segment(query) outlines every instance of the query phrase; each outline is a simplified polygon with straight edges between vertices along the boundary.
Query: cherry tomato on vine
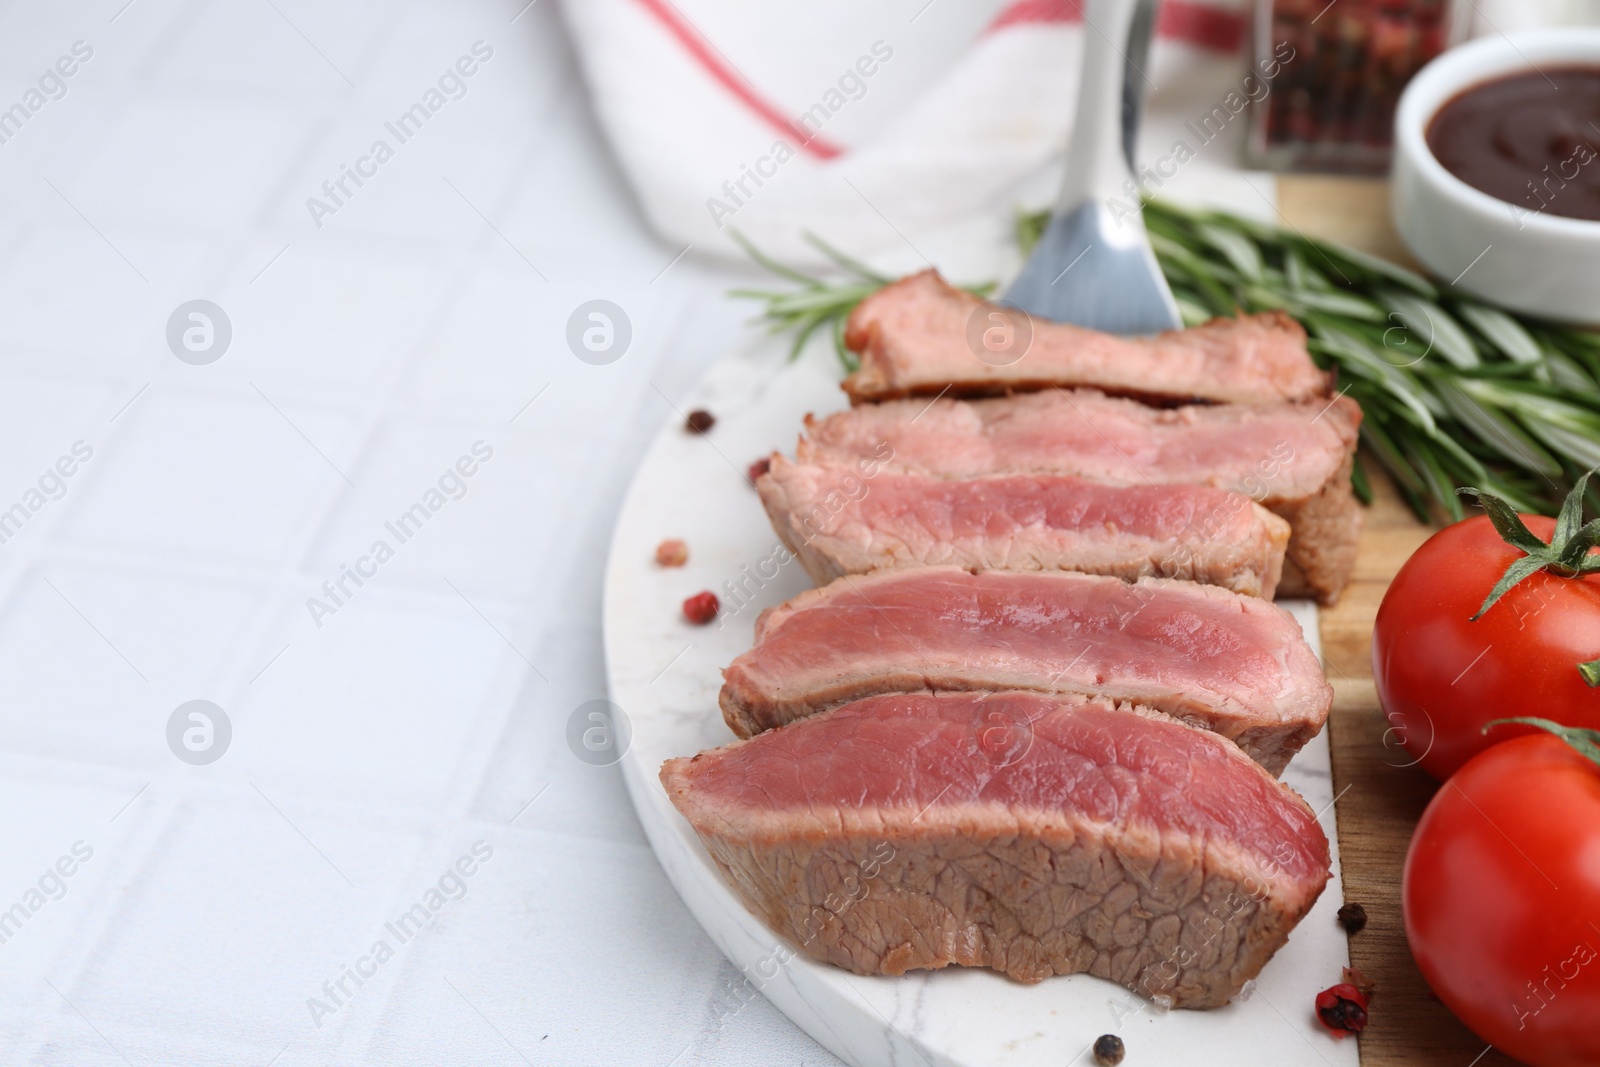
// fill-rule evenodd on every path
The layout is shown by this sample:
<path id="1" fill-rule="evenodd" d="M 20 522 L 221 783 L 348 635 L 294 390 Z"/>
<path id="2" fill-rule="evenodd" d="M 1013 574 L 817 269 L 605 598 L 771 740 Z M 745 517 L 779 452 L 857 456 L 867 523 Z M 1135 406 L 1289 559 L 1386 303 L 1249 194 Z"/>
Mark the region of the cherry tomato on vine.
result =
<path id="1" fill-rule="evenodd" d="M 1492 720 L 1520 716 L 1544 717 L 1566 725 L 1600 728 L 1600 666 L 1592 662 L 1600 655 L 1600 556 L 1589 554 L 1600 528 L 1581 527 L 1582 496 L 1587 476 L 1575 488 L 1559 520 L 1517 513 L 1502 501 L 1480 493 L 1487 514 L 1451 525 L 1429 538 L 1397 573 L 1380 606 L 1373 633 L 1373 667 L 1379 698 L 1391 727 L 1387 738 L 1400 741 L 1412 761 L 1441 781 L 1491 744 L 1527 733 L 1527 728 L 1506 726 L 1485 737 L 1483 727 Z"/>

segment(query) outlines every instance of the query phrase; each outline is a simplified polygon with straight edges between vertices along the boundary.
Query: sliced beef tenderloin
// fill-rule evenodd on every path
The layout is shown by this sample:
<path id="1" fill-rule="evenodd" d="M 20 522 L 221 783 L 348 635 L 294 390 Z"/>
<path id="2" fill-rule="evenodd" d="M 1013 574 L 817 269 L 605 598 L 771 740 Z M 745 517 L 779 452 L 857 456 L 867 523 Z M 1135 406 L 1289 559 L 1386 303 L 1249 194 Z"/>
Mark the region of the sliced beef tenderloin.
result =
<path id="1" fill-rule="evenodd" d="M 757 487 L 775 530 L 819 584 L 843 575 L 924 565 L 950 564 L 969 569 L 1072 570 L 1132 580 L 1150 576 L 1192 580 L 1271 599 L 1281 575 L 1290 526 L 1240 493 L 1204 486 L 1113 486 L 1061 475 L 1014 475 L 955 480 L 884 471 L 865 476 L 858 468 L 797 464 L 775 455 Z"/>
<path id="2" fill-rule="evenodd" d="M 923 395 L 977 396 L 1052 386 L 1088 386 L 1158 402 L 1201 400 L 1250 403 L 1309 400 L 1329 393 L 1330 376 L 1316 367 L 1307 350 L 1305 331 L 1293 318 L 1278 312 L 1212 320 L 1205 325 L 1143 337 L 1120 337 L 1069 324 L 1031 318 L 1014 324 L 1014 344 L 1027 346 L 1014 362 L 980 357 L 982 333 L 992 325 L 987 315 L 1000 309 L 948 284 L 931 269 L 889 285 L 862 301 L 848 318 L 845 343 L 860 356 L 860 367 L 842 383 L 854 403 Z"/>
<path id="3" fill-rule="evenodd" d="M 1294 617 L 1267 601 L 1191 582 L 1147 578 L 1136 582 L 1069 572 L 969 572 L 955 567 L 929 567 L 844 577 L 764 612 L 757 621 L 754 647 L 726 667 L 719 701 L 728 725 L 743 738 L 863 697 L 890 692 L 1012 690 L 1099 695 L 1146 705 L 1229 738 L 1275 775 L 1323 727 L 1333 694 Z"/>
<path id="4" fill-rule="evenodd" d="M 811 956 L 863 975 L 890 975 L 954 965 L 993 968 L 1025 983 L 1077 972 L 1096 975 L 1181 1008 L 1225 1005 L 1266 964 L 1317 899 L 1329 876 L 1329 842 L 1305 802 L 1222 739 L 1147 710 L 1079 698 L 1008 694 L 899 694 L 862 700 L 752 739 L 664 764 L 660 780 L 749 909 Z"/>
<path id="5" fill-rule="evenodd" d="M 1252 406 L 1225 404 L 1158 409 L 1094 390 L 1048 391 L 972 401 L 950 399 L 893 401 L 854 408 L 820 419 L 810 417 L 797 453 L 800 462 L 845 465 L 868 459 L 889 469 L 948 478 L 968 478 L 1006 474 L 1060 474 L 1120 485 L 1205 485 L 1246 494 L 1290 523 L 1291 533 L 1279 595 L 1313 595 L 1326 605 L 1335 602 L 1353 572 L 1361 519 L 1351 488 L 1350 470 L 1361 418 L 1360 407 L 1348 398 Z"/>

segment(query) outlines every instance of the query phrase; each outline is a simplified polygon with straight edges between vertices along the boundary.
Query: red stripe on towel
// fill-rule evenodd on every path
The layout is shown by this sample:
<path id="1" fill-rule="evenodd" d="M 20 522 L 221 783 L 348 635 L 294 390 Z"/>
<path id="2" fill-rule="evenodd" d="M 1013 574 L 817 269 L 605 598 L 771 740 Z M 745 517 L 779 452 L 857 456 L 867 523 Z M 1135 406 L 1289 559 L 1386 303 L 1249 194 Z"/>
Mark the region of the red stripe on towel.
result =
<path id="1" fill-rule="evenodd" d="M 1002 11 L 988 27 L 989 32 L 1012 25 L 1036 23 L 1077 22 L 1082 20 L 1081 6 L 1073 0 L 1017 0 Z"/>
<path id="2" fill-rule="evenodd" d="M 821 159 L 831 159 L 842 154 L 843 149 L 815 134 L 807 133 L 766 100 L 677 9 L 670 0 L 637 0 L 641 5 L 660 22 L 708 74 L 773 128 L 794 138 L 801 149 Z"/>
<path id="3" fill-rule="evenodd" d="M 1244 12 L 1227 10 L 1192 0 L 1167 0 L 1159 6 L 1156 29 L 1158 35 L 1218 51 L 1231 53 L 1238 49 L 1245 36 L 1248 20 Z M 1081 5 L 1075 0 L 1017 0 L 999 14 L 987 29 L 992 31 L 1013 25 L 1045 23 L 1074 23 L 1082 20 Z"/>

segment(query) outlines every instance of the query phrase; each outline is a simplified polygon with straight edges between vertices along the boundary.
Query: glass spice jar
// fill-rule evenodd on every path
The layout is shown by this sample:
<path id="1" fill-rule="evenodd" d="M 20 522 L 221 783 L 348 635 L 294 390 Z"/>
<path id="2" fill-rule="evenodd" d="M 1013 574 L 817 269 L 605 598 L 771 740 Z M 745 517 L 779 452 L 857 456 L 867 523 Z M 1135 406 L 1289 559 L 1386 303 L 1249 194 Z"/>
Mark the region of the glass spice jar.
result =
<path id="1" fill-rule="evenodd" d="M 1380 174 L 1388 169 L 1392 144 L 1393 116 L 1401 91 L 1417 70 L 1447 47 L 1465 38 L 1472 4 L 1438 0 L 1256 0 L 1253 41 L 1258 70 L 1276 69 L 1267 94 L 1253 103 L 1247 150 L 1249 164 L 1265 169 Z"/>

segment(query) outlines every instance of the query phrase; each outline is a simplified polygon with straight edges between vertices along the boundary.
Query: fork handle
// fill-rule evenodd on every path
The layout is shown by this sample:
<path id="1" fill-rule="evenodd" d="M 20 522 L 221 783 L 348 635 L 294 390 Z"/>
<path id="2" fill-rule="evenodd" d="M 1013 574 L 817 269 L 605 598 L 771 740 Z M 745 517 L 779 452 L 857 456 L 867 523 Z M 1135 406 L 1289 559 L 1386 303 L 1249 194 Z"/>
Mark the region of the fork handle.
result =
<path id="1" fill-rule="evenodd" d="M 1084 6 L 1082 62 L 1076 117 L 1068 149 L 1066 176 L 1054 211 L 1060 215 L 1091 199 L 1103 202 L 1112 196 L 1125 196 L 1124 185 L 1131 176 L 1128 160 L 1144 76 L 1137 68 L 1148 43 L 1153 3 L 1135 17 L 1140 0 L 1087 0 Z"/>

